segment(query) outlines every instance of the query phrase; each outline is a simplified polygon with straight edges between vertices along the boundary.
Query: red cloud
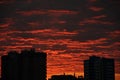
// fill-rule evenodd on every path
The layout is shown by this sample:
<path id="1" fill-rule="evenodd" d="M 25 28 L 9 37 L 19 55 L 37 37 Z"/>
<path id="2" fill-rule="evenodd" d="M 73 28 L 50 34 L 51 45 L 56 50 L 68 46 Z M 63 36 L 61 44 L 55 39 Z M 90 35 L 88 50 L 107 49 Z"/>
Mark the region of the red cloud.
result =
<path id="1" fill-rule="evenodd" d="M 48 10 L 48 12 L 54 14 L 54 13 L 57 14 L 64 14 L 69 15 L 72 14 L 70 15 L 74 14 L 72 15 L 77 14 L 79 13 L 75 11 L 65 10 Z"/>
<path id="2" fill-rule="evenodd" d="M 13 24 L 14 24 L 14 22 L 12 18 L 5 18 L 5 22 L 1 24 L 0 25 L 0 29 L 2 27 L 3 28 L 8 27 Z"/>
<path id="3" fill-rule="evenodd" d="M 104 17 L 106 16 L 96 16 L 98 17 L 94 17 L 90 19 L 86 19 L 82 21 L 79 23 L 80 25 L 91 24 L 98 24 L 111 25 L 115 24 L 115 23 L 108 21 L 97 20 L 100 18 Z M 95 20 L 95 18 L 96 18 L 96 19 Z"/>
<path id="4" fill-rule="evenodd" d="M 37 15 L 46 14 L 46 11 L 42 10 L 35 10 L 31 11 L 21 11 L 15 12 L 24 16 L 26 16 Z"/>
<path id="5" fill-rule="evenodd" d="M 115 38 L 120 37 L 120 30 L 115 30 L 117 31 L 110 32 L 109 35 L 111 38 Z"/>
<path id="6" fill-rule="evenodd" d="M 30 27 L 35 27 L 43 25 L 39 22 L 29 22 L 28 25 L 32 26 Z"/>
<path id="7" fill-rule="evenodd" d="M 65 15 L 72 15 L 77 14 L 79 13 L 75 11 L 65 10 L 33 10 L 29 11 L 21 11 L 15 12 L 24 16 L 38 15 L 45 15 L 43 14 L 50 15 L 58 15 L 56 16 Z"/>
<path id="8" fill-rule="evenodd" d="M 89 8 L 90 10 L 98 12 L 99 11 L 103 10 L 105 8 L 102 8 L 93 6 Z"/>
<path id="9" fill-rule="evenodd" d="M 0 28 L 2 28 L 9 27 L 10 23 L 5 23 L 7 24 L 0 24 Z"/>
<path id="10" fill-rule="evenodd" d="M 106 15 L 100 15 L 92 17 L 94 19 L 99 19 L 107 17 Z"/>

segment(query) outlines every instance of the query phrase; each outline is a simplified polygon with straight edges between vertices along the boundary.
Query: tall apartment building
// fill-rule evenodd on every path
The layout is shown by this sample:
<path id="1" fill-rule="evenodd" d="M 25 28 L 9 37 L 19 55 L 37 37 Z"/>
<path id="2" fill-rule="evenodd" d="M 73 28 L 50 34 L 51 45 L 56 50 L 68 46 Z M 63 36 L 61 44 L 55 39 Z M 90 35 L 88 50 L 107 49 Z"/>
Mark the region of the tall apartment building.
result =
<path id="1" fill-rule="evenodd" d="M 84 79 L 87 80 L 115 80 L 115 76 L 114 63 L 114 59 L 103 58 L 101 57 L 91 56 L 89 59 L 84 61 Z"/>
<path id="2" fill-rule="evenodd" d="M 47 57 L 46 53 L 40 52 L 35 52 L 35 50 L 24 50 L 20 52 L 22 53 L 18 54 L 17 52 L 13 52 L 13 51 L 8 53 L 8 55 L 6 55 L 2 56 L 2 80 L 46 80 L 46 59 L 47 61 L 46 57 L 47 59 L 46 55 Z"/>

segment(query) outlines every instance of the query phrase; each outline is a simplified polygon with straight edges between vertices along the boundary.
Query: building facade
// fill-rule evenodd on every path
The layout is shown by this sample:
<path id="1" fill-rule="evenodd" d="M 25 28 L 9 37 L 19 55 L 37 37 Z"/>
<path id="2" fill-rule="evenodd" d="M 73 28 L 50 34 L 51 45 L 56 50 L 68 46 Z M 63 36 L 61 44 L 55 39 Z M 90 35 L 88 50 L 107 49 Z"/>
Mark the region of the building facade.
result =
<path id="1" fill-rule="evenodd" d="M 18 54 L 17 52 L 9 52 L 8 55 L 2 56 L 2 80 L 46 80 L 46 71 L 47 57 L 46 53 L 40 52 L 35 52 L 35 50 L 24 50 L 20 52 L 22 53 Z"/>
<path id="2" fill-rule="evenodd" d="M 87 80 L 115 80 L 115 76 L 114 63 L 114 59 L 103 58 L 94 56 L 91 56 L 90 59 L 84 61 L 84 79 Z"/>

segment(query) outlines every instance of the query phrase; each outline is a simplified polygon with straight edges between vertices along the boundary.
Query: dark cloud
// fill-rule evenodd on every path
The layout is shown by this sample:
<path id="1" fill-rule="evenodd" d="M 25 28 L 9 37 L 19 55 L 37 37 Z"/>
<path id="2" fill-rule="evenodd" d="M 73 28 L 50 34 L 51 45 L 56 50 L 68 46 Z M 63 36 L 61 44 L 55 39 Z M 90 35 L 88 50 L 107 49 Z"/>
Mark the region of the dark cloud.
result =
<path id="1" fill-rule="evenodd" d="M 55 44 L 57 45 L 53 45 L 51 49 L 52 50 L 66 50 L 67 49 L 67 45 L 63 44 L 65 45 L 61 44 L 63 45 L 59 44 Z"/>

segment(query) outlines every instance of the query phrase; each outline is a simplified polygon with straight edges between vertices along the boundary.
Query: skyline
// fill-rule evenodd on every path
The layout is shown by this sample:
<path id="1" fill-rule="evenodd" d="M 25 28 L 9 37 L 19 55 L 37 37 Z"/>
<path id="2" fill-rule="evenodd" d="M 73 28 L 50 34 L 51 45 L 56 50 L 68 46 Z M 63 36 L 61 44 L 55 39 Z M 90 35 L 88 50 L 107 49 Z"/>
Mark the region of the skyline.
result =
<path id="1" fill-rule="evenodd" d="M 19 1 L 15 0 L 1 0 L 0 3 L 0 55 L 3 55 L 7 53 L 7 51 L 14 50 L 20 51 L 22 49 L 26 49 L 34 47 L 35 48 L 39 51 L 43 51 L 47 53 L 48 57 L 47 58 L 48 74 L 50 75 L 55 74 L 61 72 L 60 74 L 64 73 L 64 72 L 68 73 L 72 73 L 74 72 L 79 73 L 83 73 L 83 60 L 88 59 L 88 57 L 92 55 L 101 56 L 109 58 L 114 58 L 115 60 L 115 70 L 117 75 L 118 73 L 119 77 L 118 80 L 120 79 L 120 46 L 120 33 L 119 8 L 120 2 L 116 0 L 112 1 L 112 0 L 74 0 L 69 1 L 67 0 L 60 0 L 62 1 L 56 0 L 23 0 Z"/>
<path id="2" fill-rule="evenodd" d="M 2 70 L 1 76 L 1 80 L 33 80 L 40 80 L 38 79 L 46 80 L 46 78 L 49 78 L 45 75 L 47 75 L 47 54 L 44 52 L 38 52 L 33 48 L 28 50 L 26 49 L 20 51 L 22 52 L 12 51 L 8 52 L 7 55 L 3 55 L 1 58 L 1 72 Z M 80 75 L 77 75 L 77 77 L 75 72 L 74 75 L 66 75 L 65 73 L 62 75 L 52 75 L 48 80 L 61 80 L 65 79 L 76 80 L 91 80 L 95 79 L 96 80 L 98 79 L 115 80 L 115 74 L 114 59 L 110 58 L 100 57 L 94 56 L 90 56 L 88 60 L 84 60 L 84 77 Z"/>

